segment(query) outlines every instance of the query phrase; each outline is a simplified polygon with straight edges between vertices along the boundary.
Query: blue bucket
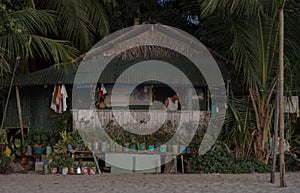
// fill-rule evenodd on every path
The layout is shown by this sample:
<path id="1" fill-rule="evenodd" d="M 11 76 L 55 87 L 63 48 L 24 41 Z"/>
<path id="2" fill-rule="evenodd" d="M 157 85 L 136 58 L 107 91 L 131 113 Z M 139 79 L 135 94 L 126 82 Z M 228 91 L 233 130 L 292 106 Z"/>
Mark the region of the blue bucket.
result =
<path id="1" fill-rule="evenodd" d="M 165 145 L 161 145 L 160 148 L 160 152 L 167 152 L 167 146 Z"/>
<path id="2" fill-rule="evenodd" d="M 140 144 L 139 146 L 139 150 L 145 150 L 145 145 L 144 144 Z"/>
<path id="3" fill-rule="evenodd" d="M 131 152 L 132 151 L 136 150 L 136 146 L 135 145 L 131 145 L 130 148 Z"/>
<path id="4" fill-rule="evenodd" d="M 149 145 L 148 150 L 150 151 L 154 151 L 154 145 Z"/>
<path id="5" fill-rule="evenodd" d="M 187 153 L 187 146 L 180 145 L 180 153 L 184 154 Z"/>
<path id="6" fill-rule="evenodd" d="M 35 154 L 37 154 L 42 155 L 44 152 L 45 148 L 41 148 L 37 147 L 36 149 L 35 147 Z"/>

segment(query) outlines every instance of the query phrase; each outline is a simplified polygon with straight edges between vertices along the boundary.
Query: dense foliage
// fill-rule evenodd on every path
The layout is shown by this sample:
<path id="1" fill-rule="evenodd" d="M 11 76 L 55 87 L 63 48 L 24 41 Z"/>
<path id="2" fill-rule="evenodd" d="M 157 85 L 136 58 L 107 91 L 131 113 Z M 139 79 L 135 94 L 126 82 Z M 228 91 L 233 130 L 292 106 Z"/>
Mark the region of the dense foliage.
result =
<path id="1" fill-rule="evenodd" d="M 300 57 L 300 40 L 298 36 L 300 29 L 300 0 L 235 0 L 231 1 L 225 0 L 161 0 L 140 1 L 130 0 L 54 0 L 50 1 L 38 0 L 1 0 L 0 5 L 0 75 L 9 81 L 17 58 L 21 58 L 18 70 L 24 73 L 31 72 L 51 66 L 58 63 L 69 63 L 75 60 L 81 60 L 80 56 L 86 52 L 98 41 L 110 33 L 126 27 L 132 26 L 135 21 L 139 20 L 139 23 L 159 23 L 176 27 L 192 34 L 204 44 L 218 61 L 226 65 L 230 73 L 231 79 L 229 83 L 230 97 L 228 104 L 229 109 L 221 138 L 229 147 L 233 154 L 218 148 L 213 149 L 204 156 L 195 156 L 194 170 L 199 172 L 227 172 L 238 173 L 267 171 L 260 163 L 247 157 L 254 157 L 265 162 L 271 152 L 268 143 L 269 137 L 272 133 L 273 115 L 275 107 L 275 99 L 277 75 L 279 30 L 278 13 L 279 9 L 283 8 L 285 12 L 285 74 L 285 96 L 299 95 L 300 91 Z M 299 154 L 299 133 L 295 132 L 289 136 L 295 152 Z"/>
<path id="2" fill-rule="evenodd" d="M 269 166 L 266 164 L 256 159 L 250 158 L 251 157 L 245 158 L 236 158 L 231 152 L 224 148 L 220 146 L 216 146 L 213 148 L 204 155 L 201 156 L 197 154 L 192 157 L 191 162 L 191 167 L 192 173 L 220 173 L 224 174 L 229 173 L 237 174 L 244 173 L 264 173 L 269 172 Z"/>

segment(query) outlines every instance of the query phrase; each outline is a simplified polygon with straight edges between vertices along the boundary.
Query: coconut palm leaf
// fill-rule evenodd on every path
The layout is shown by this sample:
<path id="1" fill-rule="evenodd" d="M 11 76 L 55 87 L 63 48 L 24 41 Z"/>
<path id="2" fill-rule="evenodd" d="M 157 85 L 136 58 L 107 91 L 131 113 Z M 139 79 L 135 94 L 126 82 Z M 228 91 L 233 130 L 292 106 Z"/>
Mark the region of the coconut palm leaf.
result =
<path id="1" fill-rule="evenodd" d="M 210 27 L 200 35 L 210 38 L 209 43 L 209 47 L 225 57 L 232 57 L 234 61 L 236 72 L 241 73 L 245 80 L 245 84 L 258 90 L 269 90 L 273 85 L 277 75 L 278 53 L 278 32 L 279 28 L 278 23 L 278 12 L 282 1 L 276 0 L 258 0 L 254 1 L 240 0 L 227 1 L 223 0 L 217 1 L 203 0 L 199 11 L 202 17 L 200 21 L 203 21 L 199 29 L 203 31 L 205 25 Z M 285 54 L 286 62 L 290 61 L 291 65 L 298 60 L 300 41 L 297 35 L 300 29 L 300 4 L 298 0 L 283 1 L 285 10 Z M 220 46 L 225 47 L 224 50 L 219 49 Z M 227 50 L 231 51 L 232 55 L 228 54 Z M 288 70 L 291 72 L 297 72 L 299 71 Z M 286 68 L 290 67 L 287 64 Z"/>
<path id="2" fill-rule="evenodd" d="M 59 36 L 63 39 L 68 40 L 74 43 L 76 47 L 83 51 L 87 51 L 93 45 L 95 37 L 98 36 L 103 37 L 109 33 L 109 26 L 105 10 L 104 9 L 104 5 L 102 1 L 90 0 L 85 1 L 75 0 L 60 0 L 52 1 L 36 0 L 36 7 L 47 10 L 51 10 L 55 11 L 57 15 L 56 22 L 58 30 Z M 106 1 L 106 7 L 107 5 L 109 1 Z"/>
<path id="3" fill-rule="evenodd" d="M 85 12 L 89 13 L 89 19 L 94 28 L 94 34 L 99 35 L 102 37 L 109 34 L 109 31 L 110 27 L 106 13 L 104 6 L 97 1 L 93 0 L 92 3 L 88 3 L 88 1 L 83 1 L 83 7 L 85 10 Z M 108 1 L 106 4 L 106 8 L 108 5 Z"/>
<path id="4" fill-rule="evenodd" d="M 291 0 L 286 2 L 285 7 L 285 44 L 285 72 L 288 76 L 285 76 L 285 85 L 286 95 L 300 95 L 300 76 L 299 78 L 300 70 L 300 61 L 299 57 L 300 49 L 300 40 L 298 36 L 300 28 L 300 0 Z"/>
<path id="5" fill-rule="evenodd" d="M 20 29 L 25 31 L 25 33 L 34 34 L 39 34 L 45 36 L 50 35 L 57 34 L 57 30 L 55 21 L 56 15 L 55 17 L 55 12 L 51 11 L 39 10 L 28 8 L 29 9 L 20 10 L 12 13 L 8 15 L 8 16 L 18 20 L 19 25 L 23 27 Z"/>
<path id="6" fill-rule="evenodd" d="M 87 19 L 88 15 L 81 6 L 81 1 L 65 0 L 58 1 L 48 1 L 44 4 L 46 9 L 55 10 L 58 16 L 56 21 L 57 25 L 58 31 L 62 39 L 68 40 L 73 42 L 77 47 L 86 50 L 88 47 L 89 41 L 92 37 L 92 27 L 91 23 Z"/>
<path id="7" fill-rule="evenodd" d="M 287 49 L 285 56 L 285 61 L 290 63 L 285 68 L 296 75 L 290 80 L 296 82 L 295 79 L 300 70 L 294 65 L 298 60 L 298 56 L 294 53 L 299 53 L 299 40 L 295 35 L 300 29 L 298 25 L 300 18 L 298 1 L 292 0 L 286 1 L 272 0 L 257 0 L 253 1 L 241 0 L 235 0 L 231 1 L 221 0 L 217 1 L 203 0 L 199 9 L 200 17 L 200 30 L 207 29 L 202 33 L 205 38 L 210 38 L 204 43 L 208 43 L 211 49 L 216 51 L 225 58 L 229 56 L 228 60 L 232 59 L 235 71 L 239 76 L 244 78 L 244 84 L 249 91 L 255 117 L 256 131 L 256 139 L 255 143 L 258 150 L 257 157 L 262 160 L 266 157 L 267 148 L 266 144 L 273 111 L 274 104 L 272 100 L 272 96 L 277 78 L 278 50 L 279 29 L 278 20 L 278 12 L 282 5 L 285 3 L 287 25 L 292 26 L 290 32 L 288 28 L 285 38 L 286 42 L 285 48 Z M 235 119 L 237 125 L 239 116 L 243 109 L 236 109 Z M 220 47 L 226 48 L 223 51 Z M 294 86 L 290 81 L 290 85 Z"/>
<path id="8" fill-rule="evenodd" d="M 221 9 L 225 10 L 231 14 L 232 14 L 238 17 L 241 16 L 252 16 L 254 12 L 256 12 L 258 8 L 258 1 L 256 0 L 230 0 L 232 1 L 224 0 L 202 0 L 202 6 L 201 4 L 202 10 L 202 15 L 208 15 L 213 14 L 216 10 L 220 10 Z"/>
<path id="9" fill-rule="evenodd" d="M 8 19 L 3 18 L 6 21 L 14 21 L 13 24 L 15 27 L 0 35 L 0 48 L 1 68 L 2 72 L 11 69 L 10 65 L 15 63 L 15 60 L 17 56 L 21 57 L 21 65 L 24 69 L 36 62 L 36 66 L 42 61 L 58 63 L 72 60 L 79 55 L 79 51 L 68 41 L 62 41 L 58 36 L 58 29 L 56 23 L 55 24 L 57 17 L 54 11 L 42 10 L 33 9 L 34 6 L 25 6 L 18 10 L 14 10 L 5 15 Z"/>
<path id="10" fill-rule="evenodd" d="M 235 65 L 235 69 L 238 73 L 242 73 L 246 84 L 258 90 L 266 90 L 273 85 L 271 84 L 267 85 L 270 77 L 274 78 L 274 76 L 269 76 L 270 72 L 273 72 L 271 65 L 274 65 L 274 55 L 277 45 L 276 33 L 278 30 L 278 25 L 276 25 L 274 15 L 264 14 L 265 12 L 263 5 L 260 1 L 208 1 L 204 0 L 202 4 L 202 17 L 207 18 L 218 16 L 219 20 L 217 29 L 220 32 L 224 31 L 223 37 L 216 42 L 224 41 L 226 48 L 230 48 L 231 54 L 221 54 L 225 57 L 232 56 Z M 207 26 L 212 26 L 211 28 L 215 28 L 217 26 L 212 22 L 215 20 L 208 20 L 210 23 L 203 24 Z M 271 7 L 276 7 L 276 5 L 271 4 Z M 216 31 L 213 29 L 212 34 Z M 218 39 L 214 38 L 211 41 Z"/>
<path id="11" fill-rule="evenodd" d="M 226 143 L 231 145 L 235 152 L 235 155 L 238 156 L 246 157 L 253 153 L 254 137 L 256 133 L 255 126 L 255 115 L 254 117 L 251 101 L 247 96 L 239 99 L 233 98 L 229 100 L 228 105 L 229 109 L 226 116 L 225 121 L 224 133 L 226 133 L 225 138 Z"/>
<path id="12" fill-rule="evenodd" d="M 0 55 L 0 69 L 1 73 L 0 71 L 0 76 L 4 74 L 2 73 L 10 73 L 11 71 L 10 65 L 8 63 L 6 59 L 6 54 L 4 49 L 0 48 L 0 53 L 3 53 L 1 54 Z"/>
<path id="13" fill-rule="evenodd" d="M 69 41 L 55 40 L 48 38 L 35 35 L 32 35 L 30 38 L 31 43 L 30 44 L 30 48 L 31 54 L 33 57 L 36 52 L 38 54 L 45 59 L 53 57 L 52 58 L 56 64 L 57 63 L 64 61 L 70 61 L 76 57 L 77 55 L 78 57 L 79 52 L 77 49 L 70 45 Z"/>
<path id="14" fill-rule="evenodd" d="M 40 56 L 46 60 L 52 60 L 56 63 L 63 61 L 69 61 L 76 57 L 79 52 L 66 41 L 55 40 L 41 36 L 36 35 L 24 34 L 8 34 L 8 35 L 0 37 L 0 43 L 1 47 L 9 53 L 7 58 L 12 61 L 15 56 L 18 56 L 22 58 L 23 64 L 27 64 L 25 62 L 36 56 Z M 4 55 L 6 53 L 0 53 L 0 55 Z"/>

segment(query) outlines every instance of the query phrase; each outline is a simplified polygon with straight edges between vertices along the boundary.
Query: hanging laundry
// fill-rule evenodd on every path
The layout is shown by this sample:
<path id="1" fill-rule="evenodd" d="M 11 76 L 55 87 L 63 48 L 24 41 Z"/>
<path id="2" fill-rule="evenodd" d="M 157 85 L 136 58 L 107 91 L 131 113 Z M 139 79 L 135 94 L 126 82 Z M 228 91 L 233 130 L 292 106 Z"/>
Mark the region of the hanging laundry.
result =
<path id="1" fill-rule="evenodd" d="M 107 95 L 107 91 L 103 83 L 101 85 L 97 84 L 95 95 L 95 105 L 98 107 L 100 103 L 103 103 L 104 102 Z"/>
<path id="2" fill-rule="evenodd" d="M 286 113 L 296 113 L 299 118 L 299 101 L 298 96 L 291 96 L 290 98 L 286 97 L 284 97 L 284 108 L 285 106 L 284 111 Z"/>
<path id="3" fill-rule="evenodd" d="M 66 90 L 65 85 L 62 84 L 61 87 L 61 93 L 63 98 L 61 99 L 63 99 L 62 102 L 63 106 L 62 110 L 63 112 L 67 110 L 67 104 L 66 100 L 68 97 L 67 91 Z"/>
<path id="4" fill-rule="evenodd" d="M 101 85 L 101 92 L 102 90 L 104 97 L 107 93 L 106 88 L 105 89 L 103 82 Z"/>
<path id="5" fill-rule="evenodd" d="M 63 109 L 62 105 L 63 107 L 62 101 L 63 97 L 61 91 L 61 85 L 59 85 L 57 89 L 57 98 L 58 104 L 57 102 L 58 108 L 58 113 L 62 113 L 62 107 Z"/>
<path id="6" fill-rule="evenodd" d="M 54 110 L 54 112 L 59 113 L 61 113 L 67 110 L 67 105 L 66 100 L 68 96 L 67 93 L 65 86 L 66 85 L 61 84 L 57 84 L 59 85 L 54 86 L 54 90 L 53 90 L 51 103 L 50 108 Z"/>

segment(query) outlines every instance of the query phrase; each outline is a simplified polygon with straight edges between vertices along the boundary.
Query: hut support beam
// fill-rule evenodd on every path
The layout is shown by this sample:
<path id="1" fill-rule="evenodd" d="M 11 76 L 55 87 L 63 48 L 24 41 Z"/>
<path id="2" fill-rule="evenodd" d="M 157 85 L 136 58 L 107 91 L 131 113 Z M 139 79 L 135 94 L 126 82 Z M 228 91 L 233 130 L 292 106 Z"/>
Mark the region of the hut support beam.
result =
<path id="1" fill-rule="evenodd" d="M 5 117 L 6 117 L 7 110 L 10 96 L 12 87 L 13 85 L 14 80 L 15 76 L 15 73 L 19 64 L 20 57 L 17 57 L 13 72 L 12 71 L 12 76 L 9 89 L 8 94 L 5 105 L 5 110 L 4 108 L 3 116 L 0 129 L 3 129 Z"/>
<path id="2" fill-rule="evenodd" d="M 17 104 L 18 112 L 19 122 L 21 131 L 21 135 L 22 143 L 21 142 L 22 146 L 24 142 L 24 128 L 23 124 L 22 113 L 20 99 L 19 89 L 17 86 L 15 87 L 16 95 Z"/>
<path id="3" fill-rule="evenodd" d="M 279 52 L 279 103 L 280 107 L 279 112 L 280 112 L 279 117 L 279 132 L 280 140 L 279 144 L 280 154 L 280 187 L 286 187 L 287 185 L 285 177 L 285 167 L 284 146 L 284 132 L 285 128 L 284 121 L 285 121 L 284 116 L 284 12 L 282 7 L 279 13 L 280 25 L 280 31 Z"/>

